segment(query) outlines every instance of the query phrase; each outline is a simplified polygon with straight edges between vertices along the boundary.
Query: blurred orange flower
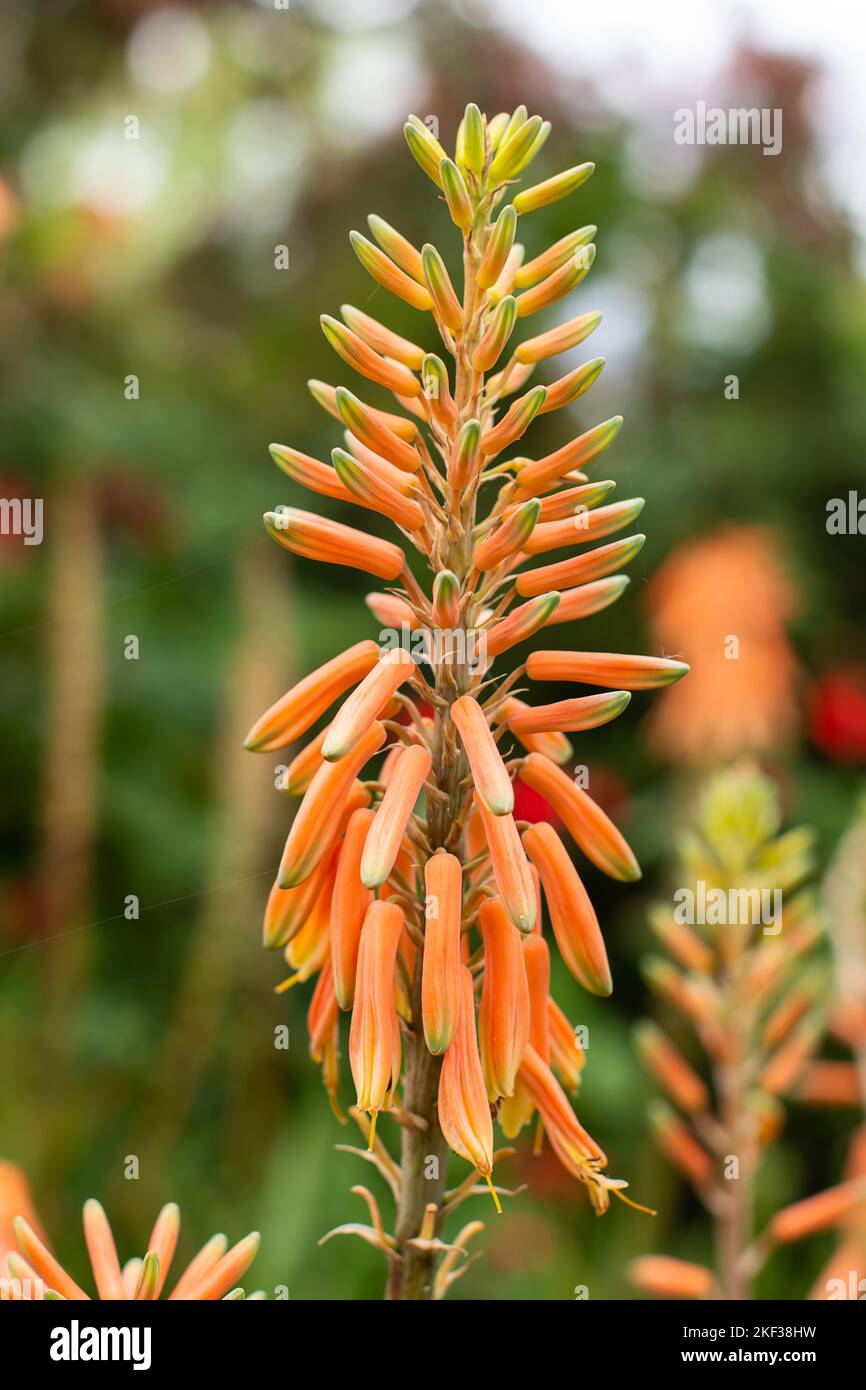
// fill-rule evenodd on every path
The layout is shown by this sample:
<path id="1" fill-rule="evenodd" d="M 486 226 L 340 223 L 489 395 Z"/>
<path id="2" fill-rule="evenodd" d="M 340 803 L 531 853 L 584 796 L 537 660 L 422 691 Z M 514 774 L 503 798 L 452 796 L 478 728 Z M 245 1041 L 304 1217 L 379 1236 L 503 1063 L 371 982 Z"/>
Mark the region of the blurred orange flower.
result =
<path id="1" fill-rule="evenodd" d="M 656 574 L 649 586 L 650 618 L 654 635 L 664 650 L 686 654 L 691 666 L 691 678 L 667 691 L 655 706 L 650 724 L 652 740 L 658 753 L 671 760 L 703 765 L 722 763 L 744 752 L 768 752 L 790 744 L 800 725 L 795 693 L 799 668 L 784 627 L 796 610 L 796 592 L 777 557 L 778 546 L 772 532 L 753 526 L 730 526 L 679 547 Z"/>

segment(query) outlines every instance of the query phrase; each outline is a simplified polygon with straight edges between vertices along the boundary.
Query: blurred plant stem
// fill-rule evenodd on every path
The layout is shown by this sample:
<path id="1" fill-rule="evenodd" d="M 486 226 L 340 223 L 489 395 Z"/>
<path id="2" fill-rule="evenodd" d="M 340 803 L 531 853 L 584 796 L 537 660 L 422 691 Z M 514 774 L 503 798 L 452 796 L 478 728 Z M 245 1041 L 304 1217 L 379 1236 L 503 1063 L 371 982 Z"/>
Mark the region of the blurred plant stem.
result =
<path id="1" fill-rule="evenodd" d="M 719 1281 L 724 1298 L 734 1300 L 751 1299 L 751 1279 L 745 1267 L 745 1255 L 751 1241 L 753 1175 L 758 1156 L 751 1138 L 747 1102 L 747 1058 L 744 1054 L 744 1041 L 751 1036 L 755 1021 L 744 992 L 746 968 L 745 939 L 737 930 L 731 937 L 732 950 L 726 962 L 724 982 L 720 990 L 728 999 L 727 1021 L 729 1047 L 727 1056 L 718 1062 L 715 1074 L 716 1090 L 720 1101 L 721 1146 L 726 1164 L 733 1159 L 740 1165 L 735 1181 L 730 1181 L 715 1214 L 716 1242 Z"/>
<path id="2" fill-rule="evenodd" d="M 236 563 L 238 605 L 237 640 L 212 758 L 215 779 L 215 812 L 211 862 L 205 885 L 202 911 L 189 948 L 187 964 L 154 1073 L 151 1095 L 138 1129 L 154 1166 L 172 1146 L 191 1106 L 207 1062 L 214 1057 L 214 1043 L 230 992 L 242 986 L 246 963 L 259 957 L 248 949 L 260 915 L 262 891 L 270 866 L 263 869 L 263 856 L 270 842 L 274 789 L 265 769 L 246 755 L 239 734 L 249 721 L 250 712 L 271 699 L 294 665 L 285 634 L 292 628 L 286 621 L 287 595 L 283 569 L 263 546 L 241 554 Z M 271 1114 L 274 1107 L 265 1105 L 259 1113 Z M 247 1151 L 252 1141 L 247 1131 L 244 1142 Z"/>
<path id="3" fill-rule="evenodd" d="M 105 658 L 103 552 L 94 487 L 90 482 L 77 478 L 59 482 L 52 501 L 47 612 L 46 619 L 48 675 L 40 882 L 47 942 L 41 949 L 44 991 L 43 1017 L 52 1024 L 41 1033 L 48 1054 L 43 1071 L 46 1089 L 44 1113 L 51 1118 L 41 1131 L 46 1153 L 51 1153 L 66 1112 L 61 1102 L 74 1058 L 79 1004 L 87 978 L 90 940 L 85 924 L 91 891 L 96 827 L 101 734 L 105 707 Z"/>

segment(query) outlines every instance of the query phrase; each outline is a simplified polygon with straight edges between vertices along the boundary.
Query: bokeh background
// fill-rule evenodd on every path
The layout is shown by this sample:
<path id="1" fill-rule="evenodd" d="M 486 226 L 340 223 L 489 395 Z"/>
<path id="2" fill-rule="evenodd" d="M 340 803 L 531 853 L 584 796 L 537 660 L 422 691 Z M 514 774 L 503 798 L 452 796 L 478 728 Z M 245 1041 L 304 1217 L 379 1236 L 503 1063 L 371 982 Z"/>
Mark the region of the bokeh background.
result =
<path id="1" fill-rule="evenodd" d="M 609 363 L 575 425 L 622 413 L 627 424 L 609 460 L 621 496 L 644 495 L 646 543 L 625 598 L 563 645 L 683 653 L 696 669 L 675 707 L 638 695 L 624 718 L 580 743 L 595 794 L 623 826 L 645 869 L 641 885 L 624 887 L 588 874 L 611 955 L 617 991 L 600 1004 L 557 977 L 558 998 L 592 1038 L 579 1112 L 656 1220 L 619 1208 L 597 1222 L 579 1190 L 546 1158 L 513 1160 L 502 1178 L 531 1185 L 495 1222 L 483 1198 L 463 1211 L 488 1221 L 484 1256 L 455 1288 L 458 1298 L 570 1298 L 581 1283 L 596 1297 L 629 1298 L 626 1262 L 649 1249 L 702 1259 L 710 1247 L 705 1217 L 648 1139 L 644 1106 L 653 1089 L 636 1059 L 631 1028 L 651 1006 L 638 963 L 652 944 L 646 915 L 670 890 L 675 841 L 705 769 L 752 750 L 779 783 L 787 823 L 815 826 L 822 873 L 857 813 L 866 752 L 863 536 L 828 533 L 827 501 L 866 487 L 866 336 L 863 33 L 846 5 L 571 5 L 521 0 L 304 0 L 160 5 L 143 0 L 4 0 L 0 7 L 0 494 L 45 499 L 45 539 L 40 548 L 0 536 L 0 1154 L 25 1166 L 55 1247 L 81 1279 L 80 1203 L 95 1194 L 108 1206 L 124 1255 L 140 1252 L 159 1204 L 180 1201 L 189 1253 L 215 1230 L 264 1232 L 254 1284 L 299 1298 L 377 1298 L 384 1282 L 380 1255 L 357 1242 L 315 1243 L 331 1225 L 361 1217 L 348 1187 L 370 1176 L 333 1144 L 354 1141 L 333 1119 L 305 1045 L 306 988 L 274 996 L 282 964 L 259 949 L 260 916 L 288 821 L 271 760 L 241 751 L 246 727 L 296 677 L 371 631 L 362 576 L 292 561 L 265 537 L 259 515 L 274 503 L 306 504 L 266 455 L 272 439 L 326 458 L 337 430 L 306 393 L 307 377 L 336 378 L 316 316 L 351 301 L 414 336 L 413 311 L 371 289 L 346 240 L 376 210 L 417 243 L 434 239 L 451 259 L 447 216 L 402 141 L 406 114 L 434 115 L 447 146 L 468 99 L 491 115 L 523 102 L 555 123 L 538 176 L 592 158 L 598 172 L 580 193 L 532 218 L 531 254 L 584 221 L 599 224 L 597 263 L 567 309 L 599 308 L 606 316 L 590 347 Z M 758 1186 L 759 1213 L 838 1181 L 858 1106 L 817 1111 L 795 1101 Z M 709 105 L 783 108 L 783 149 L 677 146 L 672 113 L 701 99 Z M 830 1247 L 829 1237 L 773 1259 L 758 1295 L 803 1298 Z M 719 641 L 740 637 L 741 662 L 719 663 Z M 275 1050 L 274 1028 L 288 1023 L 292 1047 Z M 127 1156 L 139 1156 L 139 1179 L 124 1177 Z"/>

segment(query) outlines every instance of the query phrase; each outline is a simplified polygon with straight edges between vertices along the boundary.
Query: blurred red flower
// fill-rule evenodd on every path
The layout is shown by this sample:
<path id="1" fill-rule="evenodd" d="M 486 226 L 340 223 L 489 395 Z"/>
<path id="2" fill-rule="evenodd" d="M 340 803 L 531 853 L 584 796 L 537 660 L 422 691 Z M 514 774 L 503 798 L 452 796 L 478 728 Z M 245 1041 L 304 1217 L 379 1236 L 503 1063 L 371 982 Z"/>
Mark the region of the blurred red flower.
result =
<path id="1" fill-rule="evenodd" d="M 866 762 L 866 668 L 846 666 L 836 668 L 826 673 L 813 684 L 810 692 L 808 718 L 809 735 L 813 743 L 832 760 L 840 763 L 855 764 Z"/>

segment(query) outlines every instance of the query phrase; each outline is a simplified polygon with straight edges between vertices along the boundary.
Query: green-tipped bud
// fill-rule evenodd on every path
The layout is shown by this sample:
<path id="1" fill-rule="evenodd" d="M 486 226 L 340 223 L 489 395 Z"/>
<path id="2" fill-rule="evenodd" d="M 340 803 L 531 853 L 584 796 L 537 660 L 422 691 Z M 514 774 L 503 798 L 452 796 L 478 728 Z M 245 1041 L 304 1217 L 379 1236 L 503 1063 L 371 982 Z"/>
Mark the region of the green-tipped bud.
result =
<path id="1" fill-rule="evenodd" d="M 562 172 L 545 181 L 520 192 L 513 198 L 513 205 L 519 214 L 527 213 L 557 201 L 579 188 L 591 175 L 595 168 L 594 163 L 588 162 Z"/>
<path id="2" fill-rule="evenodd" d="M 534 116 L 523 123 L 516 131 L 503 141 L 491 165 L 490 178 L 493 184 L 500 183 L 514 176 L 527 163 L 544 124 L 540 116 Z"/>
<path id="3" fill-rule="evenodd" d="M 422 380 L 426 397 L 431 401 L 443 403 L 447 402 L 450 396 L 450 387 L 447 368 L 443 360 L 434 354 L 426 354 L 423 361 L 422 370 Z"/>
<path id="4" fill-rule="evenodd" d="M 460 582 L 451 571 L 443 570 L 436 575 L 433 585 L 432 598 L 432 609 L 435 626 L 444 629 L 452 629 L 458 627 L 460 618 Z"/>
<path id="5" fill-rule="evenodd" d="M 487 656 L 491 659 L 517 644 L 530 638 L 548 622 L 559 605 L 561 596 L 559 592 L 553 591 L 533 598 L 515 610 L 489 629 L 487 636 Z"/>
<path id="6" fill-rule="evenodd" d="M 454 453 L 448 469 L 448 481 L 456 490 L 464 487 L 476 473 L 481 435 L 481 424 L 476 418 L 464 423 L 458 437 Z"/>
<path id="7" fill-rule="evenodd" d="M 522 436 L 546 399 L 546 388 L 540 385 L 533 388 L 515 401 L 500 421 L 482 436 L 481 449 L 484 454 L 496 454 Z"/>
<path id="8" fill-rule="evenodd" d="M 525 290 L 517 299 L 517 312 L 520 317 L 524 317 L 554 303 L 578 286 L 585 277 L 594 262 L 596 251 L 596 247 L 592 244 L 579 250 L 573 258 L 544 280 L 530 289 Z"/>
<path id="9" fill-rule="evenodd" d="M 531 261 L 519 267 L 514 274 L 514 284 L 516 288 L 525 289 L 540 282 L 571 259 L 576 251 L 592 242 L 597 231 L 597 226 L 590 224 L 568 234 Z"/>
<path id="10" fill-rule="evenodd" d="M 498 527 L 476 547 L 473 556 L 473 562 L 480 571 L 487 571 L 494 568 L 514 553 L 522 548 L 535 526 L 541 510 L 541 503 L 539 499 L 533 498 L 518 506 L 500 523 Z"/>
<path id="11" fill-rule="evenodd" d="M 463 312 L 444 263 L 436 248 L 428 243 L 422 248 L 422 261 L 426 283 L 438 314 L 446 326 L 454 333 L 458 333 L 463 327 Z"/>
<path id="12" fill-rule="evenodd" d="M 473 211 L 464 179 L 456 163 L 447 158 L 440 164 L 440 181 L 452 219 L 457 227 L 464 231 L 471 227 L 473 220 Z"/>
<path id="13" fill-rule="evenodd" d="M 423 282 L 423 270 L 420 252 L 400 233 L 382 218 L 375 214 L 369 214 L 367 219 L 370 230 L 377 243 L 403 271 L 419 282 Z"/>
<path id="14" fill-rule="evenodd" d="M 509 122 L 509 114 L 506 112 L 500 112 L 487 123 L 487 138 L 492 154 L 497 151 Z"/>
<path id="15" fill-rule="evenodd" d="M 404 134 L 410 150 L 420 167 L 438 187 L 442 187 L 440 172 L 441 163 L 447 157 L 444 149 L 428 128 L 416 117 L 412 116 L 404 126 Z"/>
<path id="16" fill-rule="evenodd" d="M 457 155 L 457 163 L 466 171 L 478 177 L 482 174 L 485 156 L 485 144 L 483 118 L 476 103 L 468 103 L 458 132 Z"/>
<path id="17" fill-rule="evenodd" d="M 477 283 L 481 289 L 488 289 L 497 281 L 503 269 L 514 242 L 517 224 L 517 215 L 512 205 L 508 205 L 501 212 L 494 225 L 477 274 Z"/>
<path id="18" fill-rule="evenodd" d="M 550 122 L 544 121 L 528 151 L 518 162 L 512 176 L 519 174 L 534 160 L 546 142 L 552 128 Z"/>
<path id="19" fill-rule="evenodd" d="M 417 309 L 428 310 L 433 306 L 428 291 L 412 277 L 406 273 L 381 250 L 356 231 L 351 231 L 350 242 L 360 262 L 372 277 L 381 285 Z"/>
<path id="20" fill-rule="evenodd" d="M 516 131 L 525 123 L 528 117 L 528 110 L 524 104 L 520 104 L 511 115 L 505 114 L 501 128 L 498 133 L 497 144 L 497 149 L 502 148 Z"/>
<path id="21" fill-rule="evenodd" d="M 545 413 L 571 404 L 585 393 L 593 384 L 604 368 L 605 358 L 598 357 L 582 365 L 550 385 L 547 390 L 547 398 L 539 413 Z"/>
<path id="22" fill-rule="evenodd" d="M 489 371 L 498 360 L 513 331 L 517 318 L 517 301 L 511 296 L 507 296 L 500 301 L 490 318 L 485 332 L 472 357 L 472 364 L 476 371 L 483 372 Z"/>
<path id="23" fill-rule="evenodd" d="M 144 1257 L 139 1272 L 135 1292 L 133 1296 L 135 1300 L 154 1300 L 158 1298 L 160 1287 L 160 1263 L 158 1255 L 153 1251 L 149 1251 Z"/>
<path id="24" fill-rule="evenodd" d="M 570 349 L 577 345 L 593 332 L 603 318 L 600 312 L 589 311 L 536 337 L 526 340 L 519 345 L 515 352 L 516 361 L 525 364 L 532 364 L 551 356 Z"/>

